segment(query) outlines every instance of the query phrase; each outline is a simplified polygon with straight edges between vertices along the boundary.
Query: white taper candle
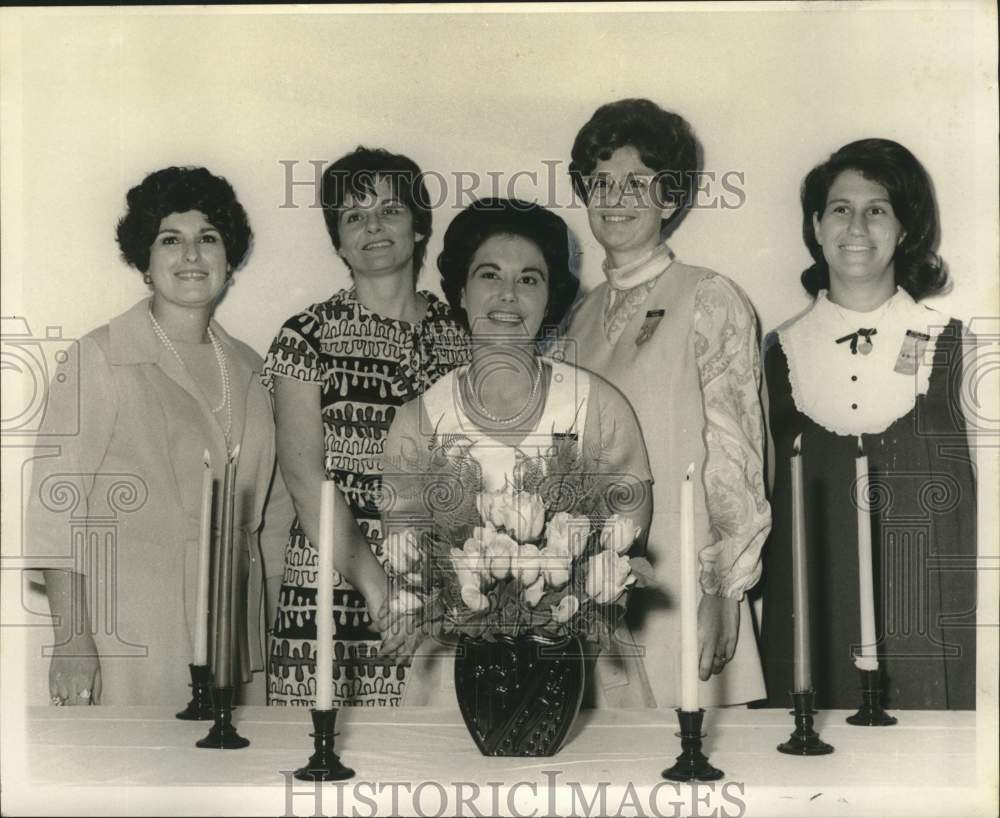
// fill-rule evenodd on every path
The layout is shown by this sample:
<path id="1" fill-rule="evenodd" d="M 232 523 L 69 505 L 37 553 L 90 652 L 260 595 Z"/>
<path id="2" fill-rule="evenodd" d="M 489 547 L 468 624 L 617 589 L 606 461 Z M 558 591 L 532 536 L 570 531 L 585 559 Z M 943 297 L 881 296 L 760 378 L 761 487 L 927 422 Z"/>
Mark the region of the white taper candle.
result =
<path id="1" fill-rule="evenodd" d="M 334 501 L 337 488 L 332 480 L 324 480 L 321 487 L 320 520 L 320 533 L 318 547 L 316 614 L 316 709 L 325 710 L 332 708 L 333 690 L 333 629 L 334 535 Z"/>
<path id="2" fill-rule="evenodd" d="M 811 674 L 810 629 L 806 547 L 806 535 L 801 447 L 801 434 L 793 443 L 793 455 L 790 460 L 792 499 L 792 543 L 794 656 L 794 692 L 802 692 L 812 689 Z"/>
<path id="3" fill-rule="evenodd" d="M 856 492 L 860 614 L 861 634 L 861 652 L 855 659 L 856 666 L 862 670 L 878 670 L 874 605 L 874 587 L 872 554 L 868 459 L 864 454 L 861 437 L 858 441 L 858 456 L 856 460 Z"/>
<path id="4" fill-rule="evenodd" d="M 200 525 L 196 588 L 195 635 L 194 641 L 193 665 L 205 666 L 208 661 L 208 634 L 209 580 L 212 532 L 211 528 L 213 493 L 213 476 L 209 451 L 205 449 L 203 459 Z"/>
<path id="5" fill-rule="evenodd" d="M 694 538 L 694 508 L 692 476 L 695 465 L 691 463 L 680 488 L 680 538 L 681 566 L 680 579 L 681 597 L 680 601 L 681 625 L 681 709 L 686 712 L 699 710 L 698 693 L 699 677 L 697 619 L 698 595 L 698 561 Z"/>

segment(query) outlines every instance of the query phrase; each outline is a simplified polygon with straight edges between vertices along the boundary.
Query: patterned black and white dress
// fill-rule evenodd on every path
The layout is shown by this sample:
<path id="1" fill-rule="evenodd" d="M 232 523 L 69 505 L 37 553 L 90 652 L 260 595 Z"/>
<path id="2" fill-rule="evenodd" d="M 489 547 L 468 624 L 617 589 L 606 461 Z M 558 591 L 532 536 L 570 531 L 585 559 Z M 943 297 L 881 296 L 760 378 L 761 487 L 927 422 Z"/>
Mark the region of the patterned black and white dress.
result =
<path id="1" fill-rule="evenodd" d="M 430 305 L 419 325 L 379 316 L 358 302 L 354 289 L 340 291 L 287 320 L 271 344 L 261 377 L 270 390 L 277 375 L 320 385 L 325 441 L 325 469 L 327 477 L 335 481 L 379 561 L 385 563 L 377 503 L 384 441 L 397 407 L 421 394 L 447 372 L 470 359 L 467 334 L 444 303 L 428 292 L 420 293 Z M 313 706 L 315 701 L 315 604 L 318 554 L 295 518 L 290 529 L 277 616 L 269 646 L 268 702 L 276 705 Z M 363 598 L 343 577 L 334 576 L 334 707 L 398 705 L 404 686 L 404 668 L 384 666 L 365 661 L 376 655 L 380 637 L 373 629 Z"/>

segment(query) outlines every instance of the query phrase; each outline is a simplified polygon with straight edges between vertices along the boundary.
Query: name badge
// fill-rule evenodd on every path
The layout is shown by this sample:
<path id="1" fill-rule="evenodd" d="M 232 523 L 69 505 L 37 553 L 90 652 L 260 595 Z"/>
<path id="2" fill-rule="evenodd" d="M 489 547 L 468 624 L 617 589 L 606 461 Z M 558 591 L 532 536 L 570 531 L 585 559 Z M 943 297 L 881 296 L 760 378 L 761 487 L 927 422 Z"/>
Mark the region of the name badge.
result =
<path id="1" fill-rule="evenodd" d="M 648 311 L 636 339 L 636 345 L 638 346 L 643 344 L 650 339 L 661 321 L 665 314 L 665 309 L 657 309 Z"/>
<path id="2" fill-rule="evenodd" d="M 920 361 L 923 357 L 927 342 L 930 340 L 930 335 L 912 330 L 907 330 L 894 367 L 894 372 L 911 376 L 916 374 Z"/>

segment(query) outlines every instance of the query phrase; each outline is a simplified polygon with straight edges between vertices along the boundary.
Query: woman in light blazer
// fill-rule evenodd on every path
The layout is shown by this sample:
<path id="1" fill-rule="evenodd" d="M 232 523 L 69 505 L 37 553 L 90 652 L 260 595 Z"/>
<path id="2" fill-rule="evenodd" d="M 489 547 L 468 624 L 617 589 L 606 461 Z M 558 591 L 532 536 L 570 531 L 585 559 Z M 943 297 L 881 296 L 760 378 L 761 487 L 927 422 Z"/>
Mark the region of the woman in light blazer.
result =
<path id="1" fill-rule="evenodd" d="M 52 383 L 78 383 L 78 390 L 52 389 L 34 464 L 24 548 L 44 575 L 56 636 L 49 672 L 49 693 L 52 704 L 178 704 L 186 698 L 193 644 L 202 470 L 207 451 L 216 483 L 214 521 L 219 522 L 221 483 L 227 457 L 238 447 L 236 523 L 240 585 L 237 639 L 242 682 L 250 681 L 252 670 L 263 670 L 264 577 L 280 575 L 284 525 L 291 511 L 282 485 L 271 487 L 275 458 L 270 399 L 258 380 L 261 357 L 212 321 L 213 309 L 248 251 L 251 235 L 246 215 L 228 182 L 202 168 L 170 168 L 154 172 L 128 193 L 128 211 L 117 227 L 124 259 L 141 272 L 153 295 L 85 336 L 70 349 Z M 263 512 L 271 488 L 274 527 L 262 528 Z M 54 436 L 69 428 L 79 428 L 76 435 Z"/>

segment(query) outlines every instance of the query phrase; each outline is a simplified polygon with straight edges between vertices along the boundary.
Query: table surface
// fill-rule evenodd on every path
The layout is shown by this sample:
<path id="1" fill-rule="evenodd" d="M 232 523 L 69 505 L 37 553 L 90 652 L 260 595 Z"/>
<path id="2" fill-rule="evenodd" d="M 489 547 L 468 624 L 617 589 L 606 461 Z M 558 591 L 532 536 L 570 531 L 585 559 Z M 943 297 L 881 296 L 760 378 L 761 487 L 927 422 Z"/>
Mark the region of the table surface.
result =
<path id="1" fill-rule="evenodd" d="M 364 799 L 379 803 L 378 815 L 390 812 L 436 814 L 442 791 L 449 800 L 446 814 L 506 813 L 587 812 L 587 803 L 604 790 L 607 814 L 721 815 L 890 814 L 886 798 L 906 798 L 905 814 L 964 815 L 980 802 L 969 793 L 976 790 L 976 713 L 965 712 L 898 711 L 899 725 L 887 728 L 859 728 L 845 724 L 846 711 L 822 712 L 815 719 L 822 738 L 836 748 L 833 755 L 807 758 L 782 755 L 774 749 L 791 733 L 792 719 L 786 710 L 720 709 L 706 712 L 704 750 L 727 776 L 715 785 L 661 785 L 661 772 L 679 752 L 675 712 L 651 710 L 582 710 L 562 751 L 552 758 L 485 758 L 477 751 L 456 709 L 344 709 L 338 716 L 337 750 L 358 775 L 338 796 L 360 805 L 359 815 L 373 814 Z M 34 708 L 26 710 L 27 774 L 32 785 L 85 811 L 85 802 L 115 795 L 108 812 L 151 814 L 167 792 L 171 811 L 221 815 L 222 807 L 245 813 L 314 815 L 312 785 L 294 781 L 295 792 L 312 793 L 287 799 L 288 771 L 302 765 L 312 751 L 309 712 L 301 708 L 238 707 L 233 720 L 240 734 L 252 741 L 247 749 L 228 751 L 198 749 L 193 744 L 207 733 L 209 723 L 179 721 L 161 707 Z M 472 805 L 461 804 L 463 784 L 482 791 Z M 618 808 L 630 788 L 639 795 L 639 809 Z M 342 812 L 325 784 L 326 814 Z M 498 802 L 490 802 L 489 782 L 504 782 Z M 405 795 L 423 782 L 429 782 L 416 800 Z M 147 791 L 160 792 L 160 801 L 146 801 Z M 385 782 L 396 782 L 398 802 L 391 801 L 393 787 Z M 933 806 L 940 802 L 949 804 L 946 814 Z M 57 798 L 44 804 L 49 809 L 62 803 Z M 595 801 L 590 814 L 598 814 L 601 804 Z M 701 807 L 690 802 L 699 793 Z"/>

